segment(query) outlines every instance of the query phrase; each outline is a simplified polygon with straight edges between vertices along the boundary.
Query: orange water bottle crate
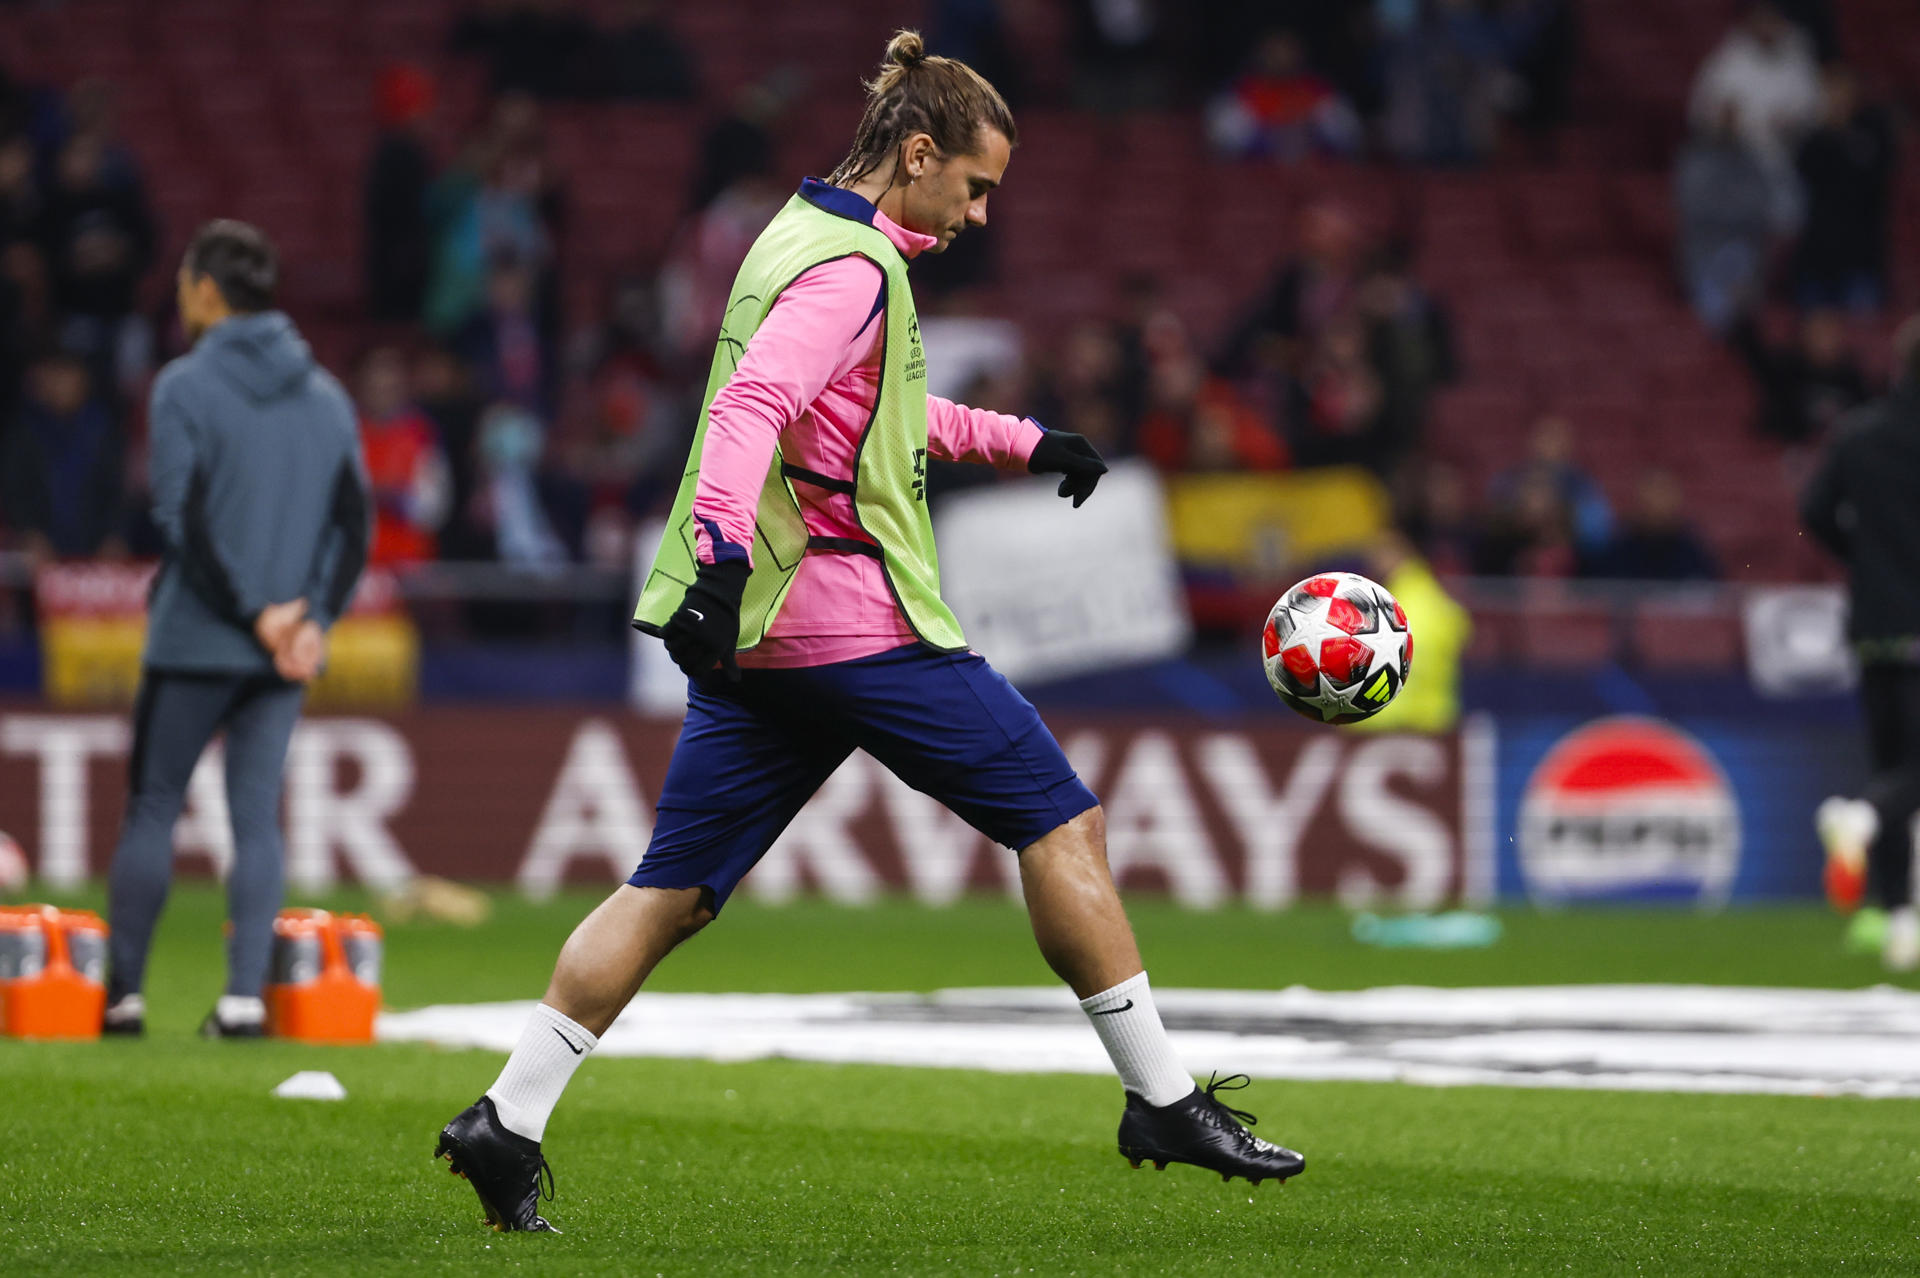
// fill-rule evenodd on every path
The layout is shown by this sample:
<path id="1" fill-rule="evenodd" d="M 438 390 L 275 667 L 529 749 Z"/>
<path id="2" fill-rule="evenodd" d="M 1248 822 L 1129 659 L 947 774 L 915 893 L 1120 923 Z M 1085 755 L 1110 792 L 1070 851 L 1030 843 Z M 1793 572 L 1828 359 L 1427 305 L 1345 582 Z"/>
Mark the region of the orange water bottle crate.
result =
<path id="1" fill-rule="evenodd" d="M 276 917 L 270 979 L 265 994 L 269 1033 L 279 1037 L 324 1042 L 371 1042 L 381 1001 L 380 984 L 383 932 L 371 917 L 361 914 L 338 914 L 316 909 L 286 909 Z"/>
<path id="2" fill-rule="evenodd" d="M 108 930 L 104 922 L 91 911 L 65 910 L 49 905 L 0 906 L 0 1033 L 10 1037 L 88 1039 L 99 1037 L 106 996 L 104 981 Z"/>

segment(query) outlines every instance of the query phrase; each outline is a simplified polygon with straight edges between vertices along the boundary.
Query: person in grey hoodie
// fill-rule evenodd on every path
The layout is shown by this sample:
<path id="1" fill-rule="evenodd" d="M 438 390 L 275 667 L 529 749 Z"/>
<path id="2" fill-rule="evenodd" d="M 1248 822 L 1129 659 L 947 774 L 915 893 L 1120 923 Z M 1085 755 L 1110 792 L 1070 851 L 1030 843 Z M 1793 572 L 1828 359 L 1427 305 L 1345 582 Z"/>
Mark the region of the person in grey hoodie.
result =
<path id="1" fill-rule="evenodd" d="M 141 687 L 135 707 L 129 800 L 109 876 L 110 952 L 107 1033 L 144 1032 L 143 984 L 150 942 L 170 885 L 173 829 L 198 758 L 215 732 L 225 730 L 225 776 L 234 849 L 227 882 L 230 922 L 227 987 L 202 1029 L 211 1036 L 250 1037 L 264 1032 L 263 1001 L 273 926 L 283 895 L 283 849 L 278 819 L 282 769 L 305 689 L 324 661 L 327 630 L 348 603 L 368 553 L 369 505 L 352 402 L 336 380 L 318 364 L 288 316 L 273 308 L 279 270 L 274 249 L 258 228 L 222 219 L 200 228 L 176 277 L 179 311 L 193 349 L 163 368 L 152 386 L 149 418 L 152 509 L 167 550 L 151 591 Z"/>

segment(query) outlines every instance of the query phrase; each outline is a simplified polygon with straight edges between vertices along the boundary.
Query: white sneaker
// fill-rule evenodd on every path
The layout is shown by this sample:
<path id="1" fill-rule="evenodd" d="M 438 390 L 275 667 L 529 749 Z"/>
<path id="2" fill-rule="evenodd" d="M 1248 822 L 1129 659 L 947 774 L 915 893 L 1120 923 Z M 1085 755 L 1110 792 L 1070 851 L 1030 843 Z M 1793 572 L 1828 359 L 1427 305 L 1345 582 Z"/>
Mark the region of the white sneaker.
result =
<path id="1" fill-rule="evenodd" d="M 265 1036 L 265 1007 L 262 999 L 254 997 L 222 995 L 201 1026 L 201 1036 L 212 1038 L 259 1038 Z"/>
<path id="2" fill-rule="evenodd" d="M 102 1030 L 105 1034 L 138 1037 L 144 1034 L 145 1005 L 143 996 L 137 992 L 123 996 L 104 1010 Z"/>
<path id="3" fill-rule="evenodd" d="M 1815 816 L 1816 831 L 1825 852 L 1823 887 L 1829 903 L 1844 915 L 1858 909 L 1865 894 L 1868 866 L 1868 848 L 1877 832 L 1878 817 L 1870 803 L 1837 795 L 1826 799 L 1818 806 Z"/>
<path id="4" fill-rule="evenodd" d="M 1878 830 L 1878 818 L 1875 809 L 1865 800 L 1836 795 L 1822 801 L 1815 813 L 1816 831 L 1828 854 L 1863 859 Z"/>
<path id="5" fill-rule="evenodd" d="M 1893 910 L 1889 913 L 1887 933 L 1882 952 L 1883 965 L 1890 971 L 1904 973 L 1920 969 L 1920 914 L 1912 905 Z"/>

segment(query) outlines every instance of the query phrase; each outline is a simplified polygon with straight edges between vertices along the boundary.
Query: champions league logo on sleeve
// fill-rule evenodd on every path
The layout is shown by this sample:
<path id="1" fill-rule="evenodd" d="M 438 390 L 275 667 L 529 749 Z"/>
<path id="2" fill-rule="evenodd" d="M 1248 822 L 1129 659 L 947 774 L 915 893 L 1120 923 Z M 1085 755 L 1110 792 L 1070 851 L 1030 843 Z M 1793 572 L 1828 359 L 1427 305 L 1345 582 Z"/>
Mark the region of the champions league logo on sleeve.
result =
<path id="1" fill-rule="evenodd" d="M 1547 903 L 1603 897 L 1693 900 L 1714 906 L 1727 900 L 1740 859 L 1740 825 L 1733 790 L 1719 764 L 1699 742 L 1672 725 L 1651 718 L 1615 717 L 1588 723 L 1560 740 L 1533 771 L 1520 802 L 1518 826 L 1520 866 L 1530 897 Z"/>

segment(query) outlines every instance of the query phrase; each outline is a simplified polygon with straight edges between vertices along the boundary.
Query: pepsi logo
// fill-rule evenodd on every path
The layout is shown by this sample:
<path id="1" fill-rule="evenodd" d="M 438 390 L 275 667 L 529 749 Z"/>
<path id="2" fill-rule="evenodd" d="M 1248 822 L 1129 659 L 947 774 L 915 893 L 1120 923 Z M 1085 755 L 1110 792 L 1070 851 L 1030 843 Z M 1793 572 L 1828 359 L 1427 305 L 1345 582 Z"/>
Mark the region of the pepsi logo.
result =
<path id="1" fill-rule="evenodd" d="M 1601 896 L 1690 897 L 1707 904 L 1723 903 L 1731 889 L 1740 856 L 1739 813 L 1732 786 L 1712 754 L 1689 734 L 1661 720 L 1623 715 L 1586 724 L 1555 743 L 1532 773 L 1521 798 L 1518 826 L 1519 861 L 1530 897 L 1549 902 Z"/>

